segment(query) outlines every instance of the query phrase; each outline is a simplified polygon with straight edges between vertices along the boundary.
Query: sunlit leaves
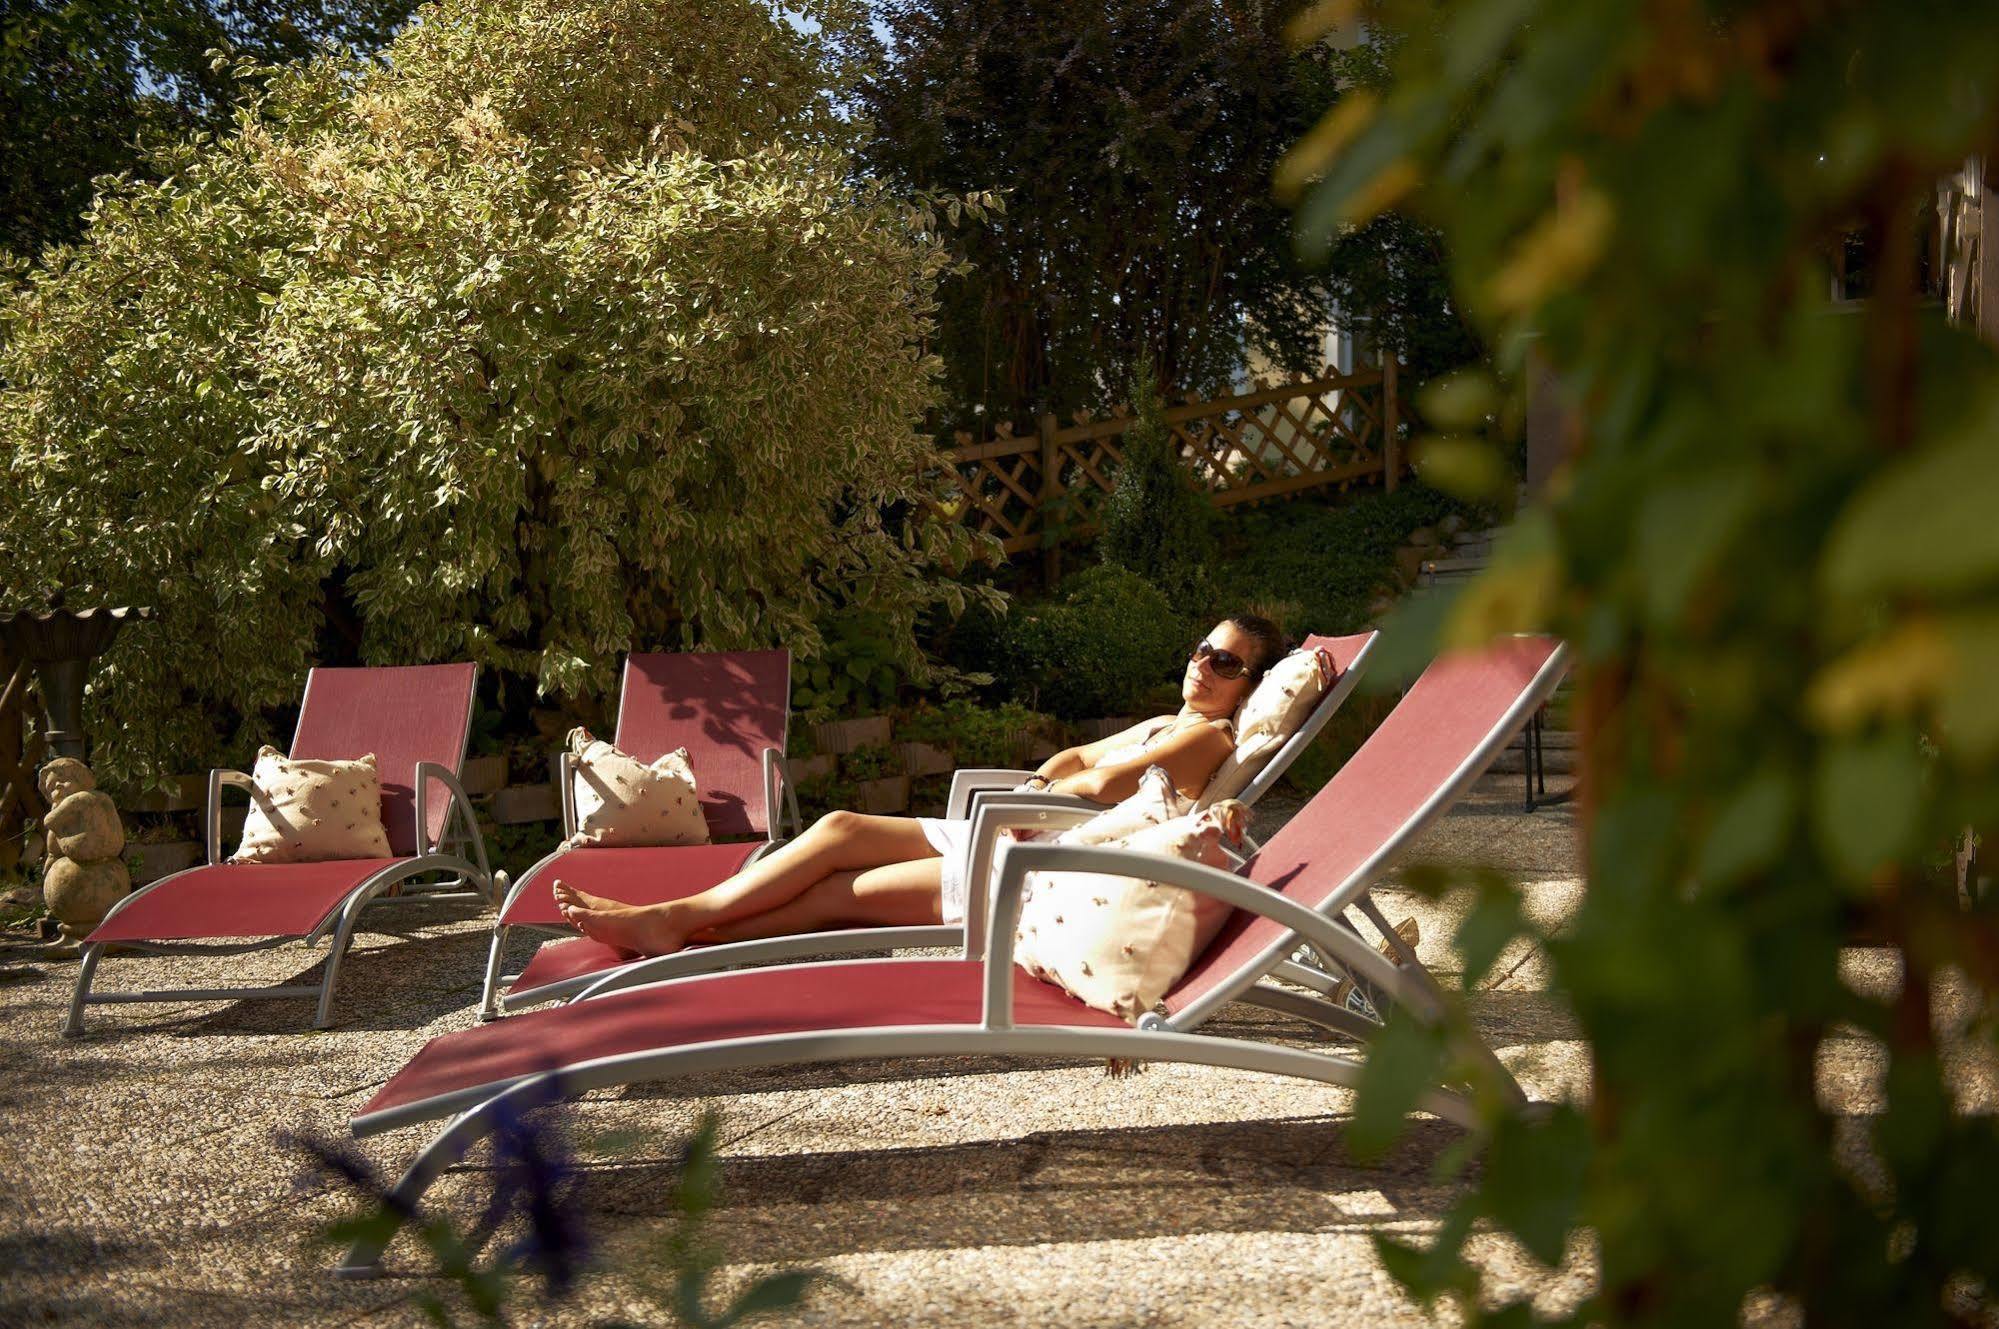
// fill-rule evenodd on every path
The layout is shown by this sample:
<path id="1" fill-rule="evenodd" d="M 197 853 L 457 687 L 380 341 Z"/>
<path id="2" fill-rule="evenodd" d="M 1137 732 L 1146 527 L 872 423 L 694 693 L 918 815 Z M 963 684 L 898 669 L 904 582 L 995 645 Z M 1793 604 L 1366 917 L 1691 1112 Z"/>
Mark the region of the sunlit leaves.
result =
<path id="1" fill-rule="evenodd" d="M 1442 1035 L 1436 1028 L 1412 1018 L 1392 1018 L 1371 1043 L 1367 1061 L 1362 1071 L 1354 1111 L 1345 1134 L 1345 1142 L 1356 1159 L 1369 1162 L 1383 1154 L 1403 1131 L 1403 1118 L 1416 1107 L 1423 1095 L 1437 1083 L 1448 1053 Z"/>
<path id="2" fill-rule="evenodd" d="M 1900 958 L 1913 992 L 1944 984 L 1943 953 L 1978 970 L 1965 1000 L 1988 1029 L 1998 981 L 1988 909 L 1949 913 L 1951 852 L 1971 818 L 1989 843 L 1999 802 L 1999 414 L 1999 366 L 1991 348 L 1925 311 L 1923 280 L 1969 281 L 1965 252 L 1932 248 L 1938 183 L 1990 153 L 1999 82 L 1999 10 L 1946 4 L 1553 5 L 1526 0 L 1462 0 L 1439 6 L 1391 1 L 1379 8 L 1392 72 L 1365 126 L 1321 137 L 1298 216 L 1309 247 L 1373 204 L 1374 180 L 1393 162 L 1413 166 L 1405 210 L 1443 234 L 1461 296 L 1507 369 L 1546 365 L 1572 454 L 1540 509 L 1451 606 L 1412 609 L 1387 643 L 1400 658 L 1509 627 L 1546 626 L 1575 642 L 1587 676 L 1575 707 L 1589 717 L 1592 825 L 1586 899 L 1548 946 L 1556 984 L 1577 1012 L 1593 1058 L 1590 1166 L 1489 1169 L 1459 1212 L 1508 1213 L 1546 1256 L 1567 1212 L 1598 1236 L 1602 1293 L 1586 1320 L 1666 1325 L 1737 1322 L 1752 1289 L 1776 1288 L 1810 1320 L 1925 1321 L 1992 1266 L 1965 1234 L 1999 1174 L 1999 1141 L 1988 1118 L 1953 1116 L 1940 1091 L 1932 1023 L 1843 987 L 1840 950 L 1856 926 L 1953 940 L 1907 946 Z M 1813 1053 L 1855 1025 L 1885 1040 L 1880 1164 L 1860 1183 L 1841 1153 Z M 1447 1239 L 1422 1255 L 1384 1250 L 1384 1262 L 1416 1290 L 1489 1303 Z M 1450 432 L 1442 471 L 1523 403 L 1518 379 L 1498 405 L 1437 397 L 1431 425 Z M 1873 299 L 1836 304 L 1827 292 L 1834 253 L 1859 260 Z M 1485 910 L 1459 941 L 1481 960 L 1504 932 L 1502 911 Z"/>
<path id="3" fill-rule="evenodd" d="M 1827 548 L 1823 572 L 1824 585 L 1832 593 L 1852 598 L 1888 592 L 1951 593 L 1999 585 L 1999 446 L 1999 394 L 1994 394 L 1983 408 L 1919 454 L 1884 471 L 1846 508 Z"/>
<path id="4" fill-rule="evenodd" d="M 1875 734 L 1842 739 L 1831 745 L 1820 762 L 1814 784 L 1814 831 L 1830 859 L 1854 883 L 1861 883 L 1911 850 L 1925 791 L 1923 764 L 1912 731 L 1898 727 Z"/>
<path id="5" fill-rule="evenodd" d="M 1584 275 L 1600 260 L 1615 221 L 1613 203 L 1601 190 L 1584 184 L 1537 222 L 1520 238 L 1506 262 L 1488 281 L 1483 295 L 1498 314 L 1509 316 L 1532 310 Z"/>
<path id="6" fill-rule="evenodd" d="M 89 241 L 0 302 L 0 434 L 12 448 L 0 508 L 0 583 L 25 600 L 53 591 L 159 604 L 159 620 L 122 640 L 91 695 L 112 772 L 185 769 L 222 755 L 208 716 L 254 714 L 295 697 L 302 672 L 330 649 L 384 662 L 475 656 L 559 694 L 605 691 L 628 648 L 783 644 L 810 656 L 826 612 L 864 590 L 906 672 L 922 676 L 913 623 L 928 605 L 967 594 L 927 575 L 936 560 L 961 568 L 983 550 L 961 527 L 919 543 L 881 514 L 911 510 L 940 491 L 933 447 L 917 431 L 937 370 L 924 348 L 944 253 L 912 202 L 856 176 L 825 44 L 754 4 L 538 3 L 440 6 L 377 66 L 325 60 L 283 72 L 236 134 L 186 155 L 172 181 L 111 194 Z"/>

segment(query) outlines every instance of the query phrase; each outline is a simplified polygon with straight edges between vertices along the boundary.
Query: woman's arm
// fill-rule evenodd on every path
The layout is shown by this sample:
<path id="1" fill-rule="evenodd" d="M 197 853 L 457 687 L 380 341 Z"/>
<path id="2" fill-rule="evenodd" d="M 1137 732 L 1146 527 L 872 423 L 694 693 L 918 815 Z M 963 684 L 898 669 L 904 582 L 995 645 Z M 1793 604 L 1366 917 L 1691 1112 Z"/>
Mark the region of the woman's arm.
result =
<path id="1" fill-rule="evenodd" d="M 1058 779 L 1051 786 L 1054 792 L 1075 795 L 1108 805 L 1122 800 L 1136 791 L 1140 776 L 1152 765 L 1164 766 L 1176 790 L 1189 797 L 1197 797 L 1233 748 L 1233 739 L 1226 728 L 1216 723 L 1192 725 L 1161 742 L 1140 757 L 1112 765 L 1089 768 Z"/>
<path id="2" fill-rule="evenodd" d="M 1053 782 L 1089 769 L 1106 753 L 1120 746 L 1140 743 L 1162 723 L 1158 717 L 1138 723 L 1122 731 L 1091 743 L 1064 749 L 1042 763 L 1034 774 L 1046 781 Z"/>

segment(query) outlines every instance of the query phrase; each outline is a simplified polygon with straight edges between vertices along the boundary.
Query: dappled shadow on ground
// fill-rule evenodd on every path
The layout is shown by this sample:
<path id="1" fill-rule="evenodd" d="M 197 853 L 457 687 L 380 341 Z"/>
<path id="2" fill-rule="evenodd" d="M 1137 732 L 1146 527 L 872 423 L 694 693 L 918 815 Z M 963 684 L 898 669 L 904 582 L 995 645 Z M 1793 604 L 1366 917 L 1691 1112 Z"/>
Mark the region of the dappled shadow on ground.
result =
<path id="1" fill-rule="evenodd" d="M 1416 1120 L 1386 1158 L 1367 1165 L 1354 1164 L 1345 1150 L 1343 1118 L 1325 1117 L 1107 1129 L 1037 1131 L 1015 1139 L 926 1146 L 725 1157 L 721 1163 L 722 1205 L 712 1220 L 713 1237 L 723 1248 L 779 1263 L 872 1252 L 1144 1239 L 1210 1233 L 1363 1231 L 1437 1222 L 1460 1190 L 1431 1178 L 1437 1156 L 1464 1133 L 1440 1121 Z M 678 1154 L 662 1151 L 586 1165 L 576 1179 L 571 1201 L 608 1239 L 635 1238 L 653 1224 L 673 1220 Z M 466 1168 L 454 1178 L 475 1197 L 491 1183 L 486 1168 Z"/>

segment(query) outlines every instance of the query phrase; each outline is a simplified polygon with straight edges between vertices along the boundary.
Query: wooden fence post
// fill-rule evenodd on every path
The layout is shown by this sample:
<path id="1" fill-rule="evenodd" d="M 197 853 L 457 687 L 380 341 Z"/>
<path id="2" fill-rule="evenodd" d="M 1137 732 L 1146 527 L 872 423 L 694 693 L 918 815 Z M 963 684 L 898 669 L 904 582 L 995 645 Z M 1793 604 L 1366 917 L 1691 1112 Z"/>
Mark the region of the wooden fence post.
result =
<path id="1" fill-rule="evenodd" d="M 1053 414 L 1043 414 L 1039 419 L 1038 426 L 1040 442 L 1041 480 L 1039 495 L 1038 531 L 1042 553 L 1042 572 L 1045 587 L 1052 589 L 1060 577 L 1060 544 L 1051 534 L 1049 521 L 1052 502 L 1060 496 L 1059 465 L 1055 440 L 1057 421 Z"/>
<path id="2" fill-rule="evenodd" d="M 1382 360 L 1383 408 L 1383 449 L 1386 492 L 1393 492 L 1398 488 L 1402 467 L 1402 451 L 1399 436 L 1400 415 L 1397 364 L 1396 356 L 1385 353 Z"/>

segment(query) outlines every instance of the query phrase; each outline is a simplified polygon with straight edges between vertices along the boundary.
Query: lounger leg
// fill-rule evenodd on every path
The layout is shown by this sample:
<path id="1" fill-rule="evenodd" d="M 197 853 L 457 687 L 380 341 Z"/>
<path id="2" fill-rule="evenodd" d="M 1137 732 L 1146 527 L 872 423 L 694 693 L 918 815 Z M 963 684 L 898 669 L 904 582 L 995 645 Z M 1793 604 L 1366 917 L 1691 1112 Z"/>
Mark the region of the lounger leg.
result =
<path id="1" fill-rule="evenodd" d="M 1332 1002 L 1260 983 L 1238 997 L 1243 1002 L 1297 1018 L 1365 1044 L 1379 1035 L 1382 1026 Z"/>
<path id="2" fill-rule="evenodd" d="M 501 1013 L 498 1007 L 498 989 L 506 939 L 510 930 L 507 925 L 496 921 L 483 983 L 481 1004 L 477 1016 L 483 1023 L 498 1019 Z"/>
<path id="3" fill-rule="evenodd" d="M 1397 968 L 1403 980 L 1422 989 L 1434 1003 L 1441 1005 L 1443 1001 L 1442 989 L 1428 969 L 1389 923 L 1370 893 L 1361 897 L 1357 905 L 1382 933 L 1399 958 Z M 1509 1096 L 1517 1104 L 1525 1104 L 1528 1100 L 1524 1090 L 1492 1049 L 1481 1038 L 1473 1037 L 1468 1040 L 1472 1054 L 1494 1072 Z"/>
<path id="4" fill-rule="evenodd" d="M 63 1030 L 64 1037 L 75 1037 L 82 1035 L 84 1024 L 84 1010 L 88 995 L 103 948 L 103 943 L 87 944 L 82 951 L 79 973 Z"/>
<path id="5" fill-rule="evenodd" d="M 379 1274 L 381 1256 L 394 1236 L 416 1213 L 419 1200 L 443 1173 L 461 1161 L 474 1143 L 491 1131 L 493 1122 L 523 1099 L 531 1103 L 551 1095 L 550 1076 L 544 1074 L 515 1085 L 457 1116 L 413 1161 L 386 1198 L 386 1206 L 399 1218 L 395 1228 L 356 1239 L 335 1274 L 344 1278 L 372 1278 Z"/>
<path id="6" fill-rule="evenodd" d="M 325 1029 L 331 1026 L 331 1003 L 341 964 L 347 951 L 359 916 L 366 903 L 374 897 L 375 891 L 366 891 L 351 898 L 341 914 L 339 923 L 330 941 L 314 1022 L 314 1029 Z"/>

